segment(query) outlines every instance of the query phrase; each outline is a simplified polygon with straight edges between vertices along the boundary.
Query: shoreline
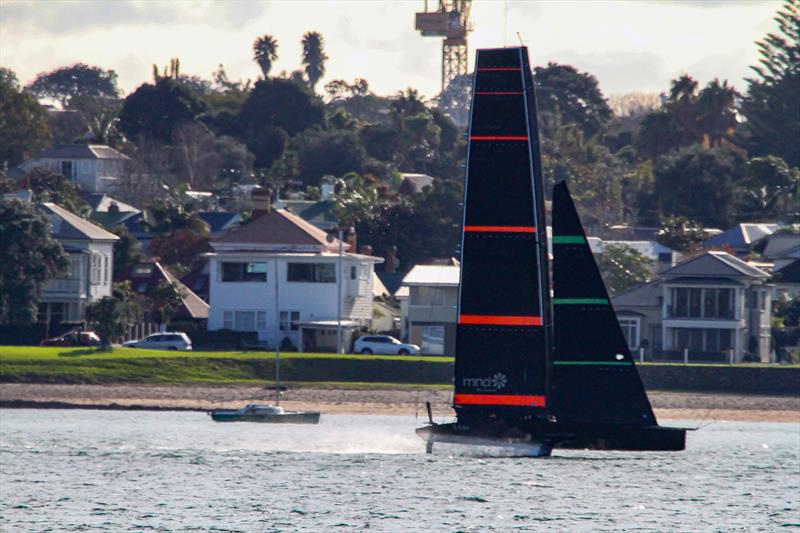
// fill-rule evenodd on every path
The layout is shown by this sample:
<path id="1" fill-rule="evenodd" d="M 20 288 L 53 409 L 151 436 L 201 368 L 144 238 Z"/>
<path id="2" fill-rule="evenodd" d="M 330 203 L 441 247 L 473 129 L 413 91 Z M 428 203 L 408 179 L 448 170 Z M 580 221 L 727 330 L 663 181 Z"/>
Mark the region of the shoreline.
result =
<path id="1" fill-rule="evenodd" d="M 223 408 L 238 408 L 247 403 L 273 402 L 275 391 L 259 386 L 192 385 L 188 386 L 151 385 L 79 385 L 2 383 L 0 387 L 0 408 L 133 410 L 140 411 L 186 411 L 203 412 Z M 425 417 L 425 402 L 430 400 L 435 417 L 452 416 L 451 391 L 422 388 L 388 388 L 384 389 L 306 386 L 289 389 L 282 395 L 281 404 L 288 410 L 315 410 L 325 414 L 400 415 Z M 657 417 L 664 420 L 750 421 L 800 423 L 800 397 L 661 391 L 649 391 L 648 395 Z"/>

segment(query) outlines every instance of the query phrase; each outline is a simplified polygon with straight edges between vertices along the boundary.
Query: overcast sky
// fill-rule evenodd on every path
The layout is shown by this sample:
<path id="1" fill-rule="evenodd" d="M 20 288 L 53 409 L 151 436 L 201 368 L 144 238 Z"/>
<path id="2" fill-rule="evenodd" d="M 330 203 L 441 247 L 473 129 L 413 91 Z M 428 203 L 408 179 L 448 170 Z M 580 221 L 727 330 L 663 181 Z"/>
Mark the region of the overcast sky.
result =
<path id="1" fill-rule="evenodd" d="M 75 2 L 60 0 L 14 1 L 0 0 L 0 66 L 12 68 L 24 84 L 38 73 L 79 61 L 117 71 L 121 88 L 127 93 L 151 78 L 152 64 L 166 65 L 173 56 L 181 59 L 181 72 L 207 77 L 222 63 L 231 78 L 256 78 L 260 72 L 251 58 L 254 38 L 271 33 L 279 42 L 279 58 L 272 72 L 299 68 L 301 52 L 300 39 L 307 30 L 321 31 L 329 59 L 323 84 L 332 79 L 366 78 L 377 94 L 390 94 L 411 85 L 430 97 L 440 90 L 441 39 L 421 37 L 413 28 L 415 11 L 422 11 L 423 1 L 338 0 L 317 1 L 289 0 L 160 1 L 102 0 Z M 470 64 L 476 48 L 517 44 L 517 31 L 529 46 L 532 62 L 537 66 L 552 61 L 569 64 L 595 75 L 606 95 L 633 91 L 664 92 L 673 78 L 688 72 L 703 84 L 718 76 L 743 89 L 749 66 L 758 60 L 754 42 L 775 29 L 774 14 L 780 8 L 781 0 L 541 1 L 529 0 L 474 0 L 472 10 L 474 30 L 470 37 Z"/>

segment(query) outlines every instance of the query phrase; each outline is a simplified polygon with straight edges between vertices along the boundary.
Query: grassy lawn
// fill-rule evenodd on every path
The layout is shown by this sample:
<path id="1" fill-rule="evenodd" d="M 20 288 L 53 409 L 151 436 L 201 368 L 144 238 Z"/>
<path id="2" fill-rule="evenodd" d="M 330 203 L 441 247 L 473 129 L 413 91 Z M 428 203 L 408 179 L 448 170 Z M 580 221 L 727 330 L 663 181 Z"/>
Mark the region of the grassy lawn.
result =
<path id="1" fill-rule="evenodd" d="M 261 384 L 275 380 L 275 353 L 258 351 L 246 352 L 186 352 L 117 348 L 110 351 L 82 348 L 0 346 L 0 382 L 57 383 L 92 383 L 215 384 Z M 332 385 L 351 383 L 366 386 L 386 387 L 395 384 L 442 384 L 452 382 L 452 358 L 425 356 L 402 356 L 335 354 L 281 353 L 281 381 L 311 384 Z"/>

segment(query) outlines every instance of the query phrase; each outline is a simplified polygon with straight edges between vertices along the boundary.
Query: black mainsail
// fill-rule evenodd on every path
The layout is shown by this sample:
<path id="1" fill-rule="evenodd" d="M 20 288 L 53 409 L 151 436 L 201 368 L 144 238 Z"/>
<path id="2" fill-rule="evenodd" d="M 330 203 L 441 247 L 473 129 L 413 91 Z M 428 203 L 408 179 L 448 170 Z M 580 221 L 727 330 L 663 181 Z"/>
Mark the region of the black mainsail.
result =
<path id="1" fill-rule="evenodd" d="M 536 110 L 531 72 L 526 49 L 522 48 L 478 50 L 473 86 L 469 136 L 456 353 L 454 404 L 460 416 L 486 412 L 536 410 L 545 415 L 546 363 L 550 347 L 549 328 L 551 321 L 543 193 L 537 128 L 529 126 L 536 123 Z"/>
<path id="2" fill-rule="evenodd" d="M 554 186 L 552 209 L 552 235 L 554 296 L 552 301 L 554 310 L 555 333 L 549 401 L 549 411 L 559 422 L 588 423 L 608 423 L 647 426 L 656 424 L 656 420 L 610 300 L 566 184 L 562 182 Z"/>
<path id="3" fill-rule="evenodd" d="M 540 456 L 549 454 L 553 447 L 631 450 L 682 450 L 685 446 L 685 429 L 658 427 L 565 183 L 554 188 L 553 211 L 554 296 L 550 292 L 543 185 L 533 82 L 526 47 L 480 50 L 477 54 L 470 119 L 455 366 L 454 423 L 434 424 L 429 406 L 430 424 L 417 430 L 431 452 L 434 442 L 504 445 L 532 445 Z"/>

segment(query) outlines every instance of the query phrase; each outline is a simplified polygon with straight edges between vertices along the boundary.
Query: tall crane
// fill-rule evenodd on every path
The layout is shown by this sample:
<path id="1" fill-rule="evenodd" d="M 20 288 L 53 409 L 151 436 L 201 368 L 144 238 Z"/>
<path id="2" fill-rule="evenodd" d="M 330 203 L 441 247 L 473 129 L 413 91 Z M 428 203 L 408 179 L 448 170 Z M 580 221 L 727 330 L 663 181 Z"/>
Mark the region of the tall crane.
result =
<path id="1" fill-rule="evenodd" d="M 469 19 L 471 0 L 437 0 L 438 8 L 434 11 L 428 11 L 428 0 L 425 0 L 424 12 L 416 12 L 415 23 L 415 29 L 421 32 L 422 36 L 444 37 L 442 48 L 442 66 L 441 79 L 442 91 L 457 75 L 466 74 L 468 69 L 468 33 L 473 29 Z"/>

